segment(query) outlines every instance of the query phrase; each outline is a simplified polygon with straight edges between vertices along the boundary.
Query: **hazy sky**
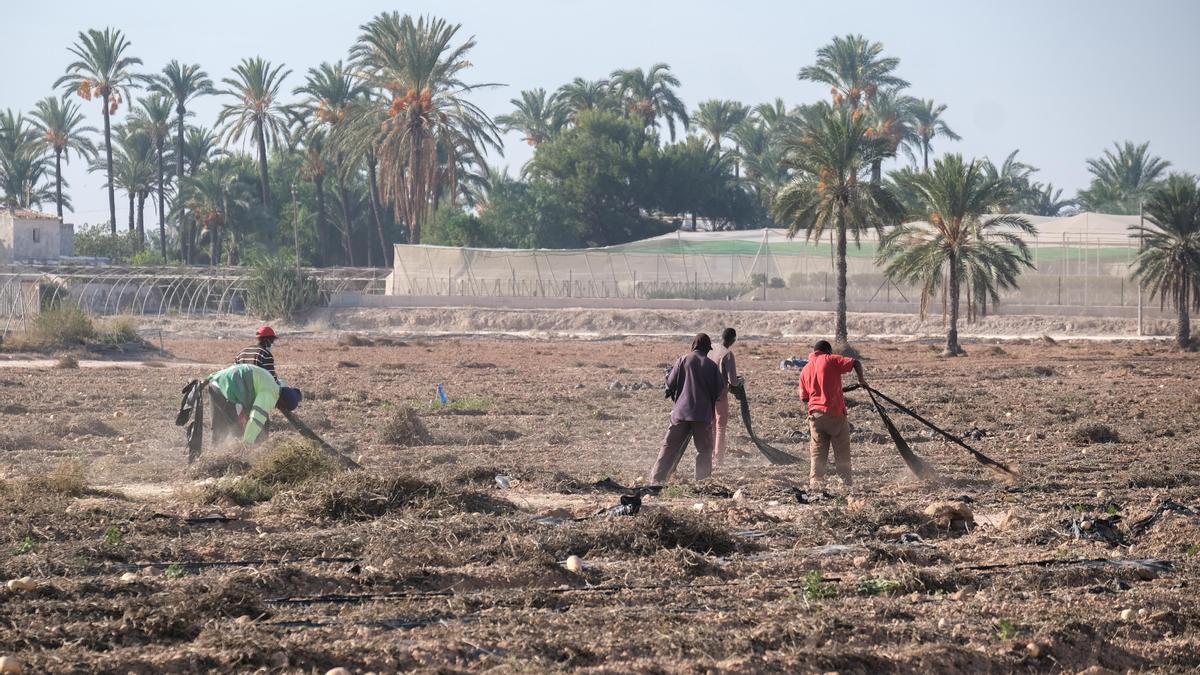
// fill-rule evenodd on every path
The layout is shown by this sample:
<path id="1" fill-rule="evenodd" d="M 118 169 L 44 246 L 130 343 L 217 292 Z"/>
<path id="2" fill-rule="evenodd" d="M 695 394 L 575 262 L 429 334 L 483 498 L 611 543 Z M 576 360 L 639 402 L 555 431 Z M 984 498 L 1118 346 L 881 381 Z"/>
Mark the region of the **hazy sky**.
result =
<path id="1" fill-rule="evenodd" d="M 554 88 L 576 76 L 600 79 L 616 69 L 667 62 L 681 81 L 681 94 L 689 108 L 707 98 L 733 98 L 751 104 L 781 97 L 791 105 L 829 96 L 827 88 L 796 80 L 796 74 L 832 36 L 854 32 L 884 44 L 886 53 L 902 59 L 898 74 L 912 83 L 911 94 L 948 103 L 947 121 L 965 140 L 935 144 L 936 153 L 949 150 L 1000 160 L 1019 147 L 1021 159 L 1042 169 L 1037 180 L 1050 181 L 1070 195 L 1089 181 L 1084 162 L 1117 140 L 1150 141 L 1152 151 L 1171 161 L 1175 169 L 1200 173 L 1200 134 L 1195 126 L 1200 105 L 1200 45 L 1195 32 L 1200 23 L 1200 3 L 1193 0 L 1093 1 L 1071 0 L 816 2 L 799 1 L 623 0 L 411 0 L 401 3 L 348 0 L 322 3 L 212 0 L 203 3 L 59 0 L 11 2 L 0 42 L 0 108 L 30 110 L 72 59 L 67 49 L 82 28 L 113 26 L 124 30 L 147 71 L 157 72 L 170 58 L 199 63 L 218 81 L 243 57 L 258 55 L 291 67 L 288 90 L 300 84 L 308 67 L 344 58 L 361 25 L 381 11 L 431 12 L 463 25 L 462 35 L 478 39 L 467 81 L 502 83 L 506 86 L 478 93 L 476 101 L 493 116 L 508 112 L 521 88 Z M 66 173 L 76 208 L 74 223 L 106 221 L 108 209 L 100 175 L 88 175 L 82 162 L 73 162 Z M 491 157 L 492 163 L 517 169 L 530 157 L 530 150 L 510 133 L 504 157 Z M 194 122 L 211 126 L 220 107 L 220 96 L 196 103 Z M 103 126 L 97 102 L 85 109 L 93 126 Z M 118 194 L 118 223 L 124 223 L 125 212 Z"/>

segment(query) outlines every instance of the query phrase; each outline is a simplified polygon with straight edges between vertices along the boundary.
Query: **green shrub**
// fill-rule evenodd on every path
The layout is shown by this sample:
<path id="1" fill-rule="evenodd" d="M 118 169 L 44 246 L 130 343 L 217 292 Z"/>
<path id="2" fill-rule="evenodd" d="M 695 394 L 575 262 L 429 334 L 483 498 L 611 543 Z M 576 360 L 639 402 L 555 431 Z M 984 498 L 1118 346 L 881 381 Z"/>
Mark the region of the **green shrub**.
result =
<path id="1" fill-rule="evenodd" d="M 750 290 L 747 286 L 740 284 L 718 284 L 714 285 L 694 286 L 681 286 L 673 288 L 652 288 L 645 293 L 645 297 L 649 299 L 682 299 L 705 300 L 724 300 L 728 298 L 736 299 Z"/>
<path id="2" fill-rule="evenodd" d="M 130 256 L 125 263 L 131 266 L 145 267 L 154 266 L 163 266 L 168 264 L 168 260 L 164 259 L 159 249 L 148 247 L 147 248 Z"/>
<path id="3" fill-rule="evenodd" d="M 900 581 L 883 578 L 865 578 L 860 580 L 857 589 L 860 594 L 869 595 L 894 594 L 904 591 L 904 586 Z"/>
<path id="4" fill-rule="evenodd" d="M 301 272 L 298 277 L 296 267 L 284 258 L 269 258 L 258 264 L 254 275 L 249 282 L 247 292 L 247 308 L 250 313 L 265 320 L 272 319 L 282 319 L 289 320 L 317 306 L 321 300 L 319 287 L 315 279 Z"/>
<path id="5" fill-rule="evenodd" d="M 836 589 L 825 581 L 821 573 L 815 570 L 810 572 L 805 576 L 803 586 L 803 593 L 805 598 L 810 601 L 813 601 L 832 598 L 838 595 Z"/>
<path id="6" fill-rule="evenodd" d="M 51 279 L 43 279 L 38 282 L 37 286 L 39 298 L 39 307 L 42 312 L 59 308 L 69 296 L 69 289 L 64 283 Z"/>
<path id="7" fill-rule="evenodd" d="M 76 306 L 67 304 L 40 313 L 32 323 L 28 337 L 30 345 L 39 348 L 67 347 L 84 344 L 96 336 L 96 330 L 90 317 Z"/>
<path id="8" fill-rule="evenodd" d="M 74 252 L 76 256 L 108 258 L 115 263 L 124 263 L 137 253 L 136 239 L 128 233 L 111 234 L 107 225 L 98 224 L 92 226 L 79 228 L 74 235 Z"/>
<path id="9" fill-rule="evenodd" d="M 138 325 L 132 317 L 126 316 L 118 316 L 106 321 L 102 331 L 99 335 L 99 341 L 108 344 L 116 344 L 120 345 L 143 342 L 138 330 Z"/>

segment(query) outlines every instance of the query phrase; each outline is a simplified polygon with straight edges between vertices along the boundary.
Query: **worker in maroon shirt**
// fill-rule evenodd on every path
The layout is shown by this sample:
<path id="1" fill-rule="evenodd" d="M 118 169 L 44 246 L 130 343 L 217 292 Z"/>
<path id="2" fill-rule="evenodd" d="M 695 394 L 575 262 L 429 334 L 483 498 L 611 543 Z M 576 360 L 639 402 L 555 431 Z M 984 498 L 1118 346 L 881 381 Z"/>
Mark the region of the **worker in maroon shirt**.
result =
<path id="1" fill-rule="evenodd" d="M 842 376 L 854 370 L 861 384 L 865 385 L 862 366 L 859 360 L 833 354 L 830 342 L 823 340 L 817 342 L 799 376 L 798 392 L 801 400 L 806 403 L 810 433 L 810 489 L 821 489 L 827 469 L 829 450 L 832 444 L 837 473 L 847 487 L 852 485 L 849 427 L 843 391 Z"/>
<path id="2" fill-rule="evenodd" d="M 697 452 L 695 476 L 698 481 L 708 478 L 712 471 L 714 405 L 725 389 L 718 366 L 707 355 L 712 349 L 711 338 L 705 333 L 699 333 L 692 342 L 691 351 L 678 359 L 666 376 L 665 388 L 667 395 L 675 401 L 670 418 L 670 425 L 663 441 L 660 453 L 650 473 L 650 483 L 657 485 L 666 481 L 674 471 L 690 438 L 695 442 Z"/>

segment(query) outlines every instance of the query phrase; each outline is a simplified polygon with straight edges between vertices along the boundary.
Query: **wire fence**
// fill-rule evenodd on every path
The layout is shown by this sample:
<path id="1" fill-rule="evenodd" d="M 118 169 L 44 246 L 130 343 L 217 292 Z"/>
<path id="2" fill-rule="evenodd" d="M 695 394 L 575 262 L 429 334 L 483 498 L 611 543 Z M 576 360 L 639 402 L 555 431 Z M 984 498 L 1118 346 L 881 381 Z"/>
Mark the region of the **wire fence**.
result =
<path id="1" fill-rule="evenodd" d="M 661 238 L 628 245 L 586 250 L 506 250 L 397 245 L 394 272 L 388 288 L 388 295 L 500 298 L 657 299 L 763 300 L 828 303 L 836 295 L 833 247 L 827 242 L 804 242 L 763 231 L 759 239 L 697 240 Z M 1137 287 L 1131 280 L 1131 267 L 1137 252 L 1136 241 L 1120 237 L 1062 233 L 1049 237 L 1035 237 L 1028 240 L 1033 268 L 1022 272 L 1016 288 L 1001 292 L 1001 302 L 1015 305 L 1096 308 L 1133 306 L 1137 301 Z M 891 282 L 875 259 L 877 242 L 864 239 L 860 246 L 850 245 L 847 257 L 847 297 L 850 301 L 909 306 L 919 302 L 920 288 Z"/>

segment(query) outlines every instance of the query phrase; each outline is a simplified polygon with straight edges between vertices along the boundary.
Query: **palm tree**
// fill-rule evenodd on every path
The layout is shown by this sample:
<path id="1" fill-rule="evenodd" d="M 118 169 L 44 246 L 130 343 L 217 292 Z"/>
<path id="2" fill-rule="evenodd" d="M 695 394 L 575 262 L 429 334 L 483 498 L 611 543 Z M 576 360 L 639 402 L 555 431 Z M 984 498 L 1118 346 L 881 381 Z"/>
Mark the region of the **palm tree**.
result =
<path id="1" fill-rule="evenodd" d="M 922 287 L 921 312 L 924 317 L 930 299 L 942 288 L 943 300 L 948 302 L 949 320 L 945 356 L 964 355 L 958 339 L 960 293 L 963 286 L 968 285 L 969 297 L 990 297 L 995 303 L 1000 289 L 1016 288 L 1016 280 L 1022 270 L 1032 268 L 1029 249 L 1021 236 L 1037 234 L 1034 226 L 1018 214 L 990 215 L 1010 194 L 1011 188 L 1005 181 L 989 176 L 984 161 L 965 162 L 960 154 L 950 154 L 936 161 L 933 172 L 909 172 L 902 174 L 906 187 L 918 196 L 924 221 L 900 225 L 881 238 L 877 262 L 887 262 L 885 272 L 892 281 L 917 283 Z"/>
<path id="2" fill-rule="evenodd" d="M 1016 159 L 1020 150 L 1014 150 L 1008 155 L 1003 163 L 998 166 L 988 158 L 983 159 L 983 166 L 989 178 L 1003 182 L 1008 188 L 1008 197 L 999 205 L 999 209 L 1003 212 L 1019 211 L 1021 207 L 1032 195 L 1032 177 L 1039 169 Z"/>
<path id="3" fill-rule="evenodd" d="M 773 101 L 759 104 L 753 108 L 752 115 L 762 122 L 768 132 L 774 134 L 782 133 L 793 120 L 782 98 L 777 98 Z"/>
<path id="4" fill-rule="evenodd" d="M 262 205 L 269 210 L 271 202 L 267 155 L 268 146 L 277 144 L 281 138 L 286 138 L 288 117 L 287 107 L 278 99 L 283 82 L 290 73 L 283 64 L 276 66 L 260 57 L 243 59 L 234 69 L 234 77 L 221 79 L 227 87 L 217 93 L 236 99 L 233 103 L 225 104 L 217 119 L 218 126 L 223 126 L 223 140 L 227 143 L 247 138 L 257 148 L 260 183 L 260 197 Z M 269 238 L 273 241 L 273 233 L 268 233 Z"/>
<path id="5" fill-rule="evenodd" d="M 208 128 L 188 126 L 186 130 L 182 156 L 173 157 L 175 174 L 185 177 L 195 177 L 203 169 L 227 153 L 220 147 L 218 134 Z M 196 252 L 194 245 L 200 233 L 191 224 L 200 225 L 188 214 L 186 203 L 177 189 L 175 208 L 177 221 L 181 228 L 179 233 L 181 260 L 190 263 L 194 261 Z"/>
<path id="6" fill-rule="evenodd" d="M 487 147 L 500 148 L 499 131 L 494 122 L 465 96 L 483 85 L 466 84 L 460 74 L 472 65 L 466 57 L 476 44 L 472 37 L 457 46 L 451 45 L 462 26 L 432 17 L 411 18 L 394 12 L 381 14 L 362 27 L 362 33 L 351 53 L 371 86 L 391 101 L 387 106 L 366 106 L 356 121 L 355 142 L 367 150 L 373 150 L 379 162 L 382 197 L 393 205 L 395 217 L 408 228 L 410 243 L 420 243 L 421 228 L 440 194 L 457 192 L 457 173 L 438 171 L 443 164 L 457 166 L 464 155 L 481 161 Z"/>
<path id="7" fill-rule="evenodd" d="M 46 182 L 48 169 L 48 158 L 44 155 L 38 132 L 20 113 L 5 110 L 0 112 L 0 191 L 5 207 L 10 210 L 32 208 L 55 199 L 55 193 Z"/>
<path id="8" fill-rule="evenodd" d="M 519 131 L 524 135 L 522 140 L 531 146 L 535 146 L 556 136 L 565 123 L 563 111 L 556 92 L 548 96 L 543 88 L 537 89 L 521 91 L 521 99 L 510 99 L 515 108 L 514 113 L 498 116 L 495 120 L 503 132 Z"/>
<path id="9" fill-rule="evenodd" d="M 890 145 L 893 156 L 901 146 L 916 141 L 912 111 L 917 99 L 901 94 L 899 89 L 884 89 L 876 92 L 868 110 L 871 123 L 867 134 L 887 139 Z M 877 159 L 872 165 L 871 181 L 878 182 L 882 179 L 882 159 Z"/>
<path id="10" fill-rule="evenodd" d="M 114 158 L 113 179 L 116 187 L 125 191 L 129 201 L 129 216 L 128 227 L 136 247 L 140 252 L 144 245 L 144 207 L 146 198 L 154 188 L 157 173 L 153 140 L 134 124 L 132 117 L 129 124 L 114 126 L 113 131 L 117 141 L 117 151 Z M 102 166 L 93 166 L 94 171 L 102 170 Z"/>
<path id="11" fill-rule="evenodd" d="M 166 215 L 164 178 L 165 174 L 165 154 L 166 144 L 171 134 L 171 114 L 173 106 L 170 100 L 160 94 L 155 93 L 138 100 L 139 108 L 135 111 L 130 123 L 133 128 L 151 141 L 157 158 L 156 183 L 158 222 L 160 239 L 160 252 L 165 261 L 167 254 L 165 224 Z"/>
<path id="12" fill-rule="evenodd" d="M 300 175 L 313 183 L 317 208 L 317 219 L 316 230 L 318 246 L 316 253 L 316 266 L 324 266 L 328 261 L 327 253 L 328 239 L 328 221 L 324 183 L 330 168 L 327 156 L 325 130 L 318 126 L 308 126 L 293 137 L 302 144 L 301 155 Z"/>
<path id="13" fill-rule="evenodd" d="M 1017 211 L 1033 215 L 1055 217 L 1060 216 L 1064 211 L 1075 208 L 1078 203 L 1073 199 L 1062 199 L 1062 189 L 1055 189 L 1053 182 L 1044 185 L 1039 182 L 1034 182 L 1031 186 L 1025 199 Z"/>
<path id="14" fill-rule="evenodd" d="M 1178 313 L 1176 343 L 1182 349 L 1191 349 L 1189 310 L 1200 310 L 1200 190 L 1195 176 L 1187 174 L 1171 174 L 1163 185 L 1151 191 L 1145 205 L 1145 212 L 1150 225 L 1130 227 L 1132 235 L 1136 235 L 1144 244 L 1134 263 L 1133 276 L 1142 284 L 1150 286 L 1151 298 L 1158 296 L 1161 306 L 1174 305 Z"/>
<path id="15" fill-rule="evenodd" d="M 163 69 L 162 73 L 154 77 L 150 89 L 154 92 L 166 97 L 174 103 L 176 115 L 175 171 L 176 181 L 176 192 L 180 192 L 184 174 L 184 164 L 180 158 L 184 157 L 185 135 L 185 122 L 188 115 L 188 105 L 198 97 L 215 93 L 213 85 L 206 72 L 197 64 L 182 64 L 176 60 L 171 60 Z M 192 238 L 185 232 L 186 213 L 184 208 L 177 208 L 177 226 L 181 246 L 180 259 L 187 262 L 191 253 L 186 249 Z"/>
<path id="16" fill-rule="evenodd" d="M 746 180 L 755 196 L 758 207 L 764 213 L 769 212 L 779 191 L 789 179 L 788 169 L 785 163 L 785 149 L 779 133 L 772 133 L 771 129 L 756 113 L 733 128 L 729 135 L 736 145 L 735 155 L 738 161 L 735 167 L 744 168 Z"/>
<path id="17" fill-rule="evenodd" d="M 307 98 L 301 109 L 301 114 L 327 130 L 329 137 L 336 139 L 342 134 L 355 107 L 366 102 L 368 87 L 347 69 L 340 60 L 336 64 L 323 63 L 318 67 L 309 70 L 305 84 L 295 89 L 294 94 L 305 94 Z M 335 175 L 342 208 L 343 221 L 346 225 L 343 240 L 347 264 L 353 267 L 354 261 L 350 227 L 354 221 L 350 216 L 346 181 L 348 172 L 357 172 L 358 161 L 347 163 L 344 149 L 338 147 L 334 153 Z M 368 254 L 370 249 L 368 236 Z"/>
<path id="18" fill-rule="evenodd" d="M 176 157 L 177 168 L 177 174 L 194 176 L 203 168 L 227 153 L 219 147 L 219 136 L 212 130 L 202 127 L 189 127 L 186 133 L 181 156 Z"/>
<path id="19" fill-rule="evenodd" d="M 816 64 L 799 70 L 798 79 L 830 85 L 834 106 L 847 105 L 853 109 L 870 103 L 880 89 L 897 89 L 907 87 L 909 83 L 892 74 L 899 64 L 899 59 L 892 57 L 881 57 L 883 47 L 881 43 L 868 41 L 860 35 L 848 35 L 844 37 L 834 37 L 830 44 L 818 49 Z"/>
<path id="20" fill-rule="evenodd" d="M 608 81 L 602 80 L 587 80 L 577 77 L 571 82 L 560 87 L 556 94 L 565 115 L 573 122 L 580 112 L 590 110 L 611 110 L 615 107 Z"/>
<path id="21" fill-rule="evenodd" d="M 684 129 L 688 129 L 689 119 L 685 106 L 674 90 L 680 86 L 679 80 L 670 72 L 670 68 L 665 62 L 652 65 L 648 72 L 638 68 L 627 70 L 618 70 L 613 72 L 610 86 L 624 104 L 627 112 L 636 119 L 640 120 L 646 128 L 656 127 L 660 119 L 665 120 L 668 127 L 671 141 L 675 141 L 675 125 L 678 121 Z"/>
<path id="22" fill-rule="evenodd" d="M 238 175 L 235 167 L 222 162 L 217 162 L 191 176 L 185 177 L 181 192 L 181 197 L 187 208 L 194 216 L 201 229 L 202 236 L 207 235 L 210 247 L 209 264 L 213 266 L 220 264 L 220 254 L 223 230 L 231 223 L 230 211 L 233 206 L 245 206 L 247 202 L 239 196 L 237 187 Z"/>
<path id="23" fill-rule="evenodd" d="M 696 114 L 692 121 L 712 139 L 712 143 L 719 151 L 721 147 L 721 141 L 739 124 L 746 119 L 750 112 L 749 107 L 736 101 L 711 99 L 701 102 L 697 107 Z"/>
<path id="24" fill-rule="evenodd" d="M 105 162 L 108 190 L 111 233 L 116 234 L 115 194 L 114 190 L 112 138 L 110 117 L 118 110 L 121 101 L 129 97 L 129 89 L 139 80 L 144 79 L 132 72 L 131 67 L 142 64 L 142 59 L 125 55 L 131 44 L 119 30 L 107 28 L 102 32 L 94 29 L 79 33 L 77 42 L 68 50 L 79 59 L 67 65 L 66 74 L 55 82 L 54 87 L 63 87 L 67 93 L 74 92 L 87 101 L 97 96 L 100 100 L 104 123 Z"/>
<path id="25" fill-rule="evenodd" d="M 1115 152 L 1106 149 L 1100 158 L 1087 160 L 1088 170 L 1093 176 L 1089 188 L 1080 192 L 1078 198 L 1086 210 L 1125 214 L 1136 214 L 1140 205 L 1158 185 L 1161 177 L 1170 166 L 1169 162 L 1148 153 L 1148 142 L 1137 145 L 1126 140 L 1123 145 L 1114 143 Z"/>
<path id="26" fill-rule="evenodd" d="M 804 111 L 799 127 L 786 141 L 787 163 L 794 176 L 781 190 L 773 206 L 773 215 L 778 222 L 787 223 L 789 238 L 804 230 L 807 240 L 818 241 L 828 227 L 836 232 L 836 298 L 835 341 L 842 346 L 848 345 L 846 317 L 847 234 L 852 233 L 857 244 L 861 232 L 870 228 L 882 233 L 883 226 L 898 223 L 903 208 L 886 184 L 868 181 L 870 168 L 875 159 L 887 157 L 890 150 L 887 140 L 867 135 L 869 120 L 846 107 L 835 107 L 822 102 Z"/>
<path id="27" fill-rule="evenodd" d="M 98 151 L 87 135 L 99 131 L 85 124 L 79 105 L 65 98 L 50 96 L 36 103 L 36 110 L 31 114 L 33 127 L 38 131 L 42 148 L 53 153 L 55 158 L 55 198 L 58 218 L 63 219 L 62 164 L 64 160 L 69 162 L 71 150 L 87 161 L 91 161 Z"/>
<path id="28" fill-rule="evenodd" d="M 922 165 L 925 172 L 929 172 L 929 155 L 932 149 L 932 142 L 934 138 L 940 136 L 953 140 L 961 140 L 960 136 L 950 129 L 941 116 L 948 107 L 944 104 L 936 104 L 932 99 L 917 99 L 912 108 L 915 142 L 905 146 L 906 153 L 915 163 L 915 156 L 911 148 L 914 146 L 920 150 L 922 157 Z"/>

